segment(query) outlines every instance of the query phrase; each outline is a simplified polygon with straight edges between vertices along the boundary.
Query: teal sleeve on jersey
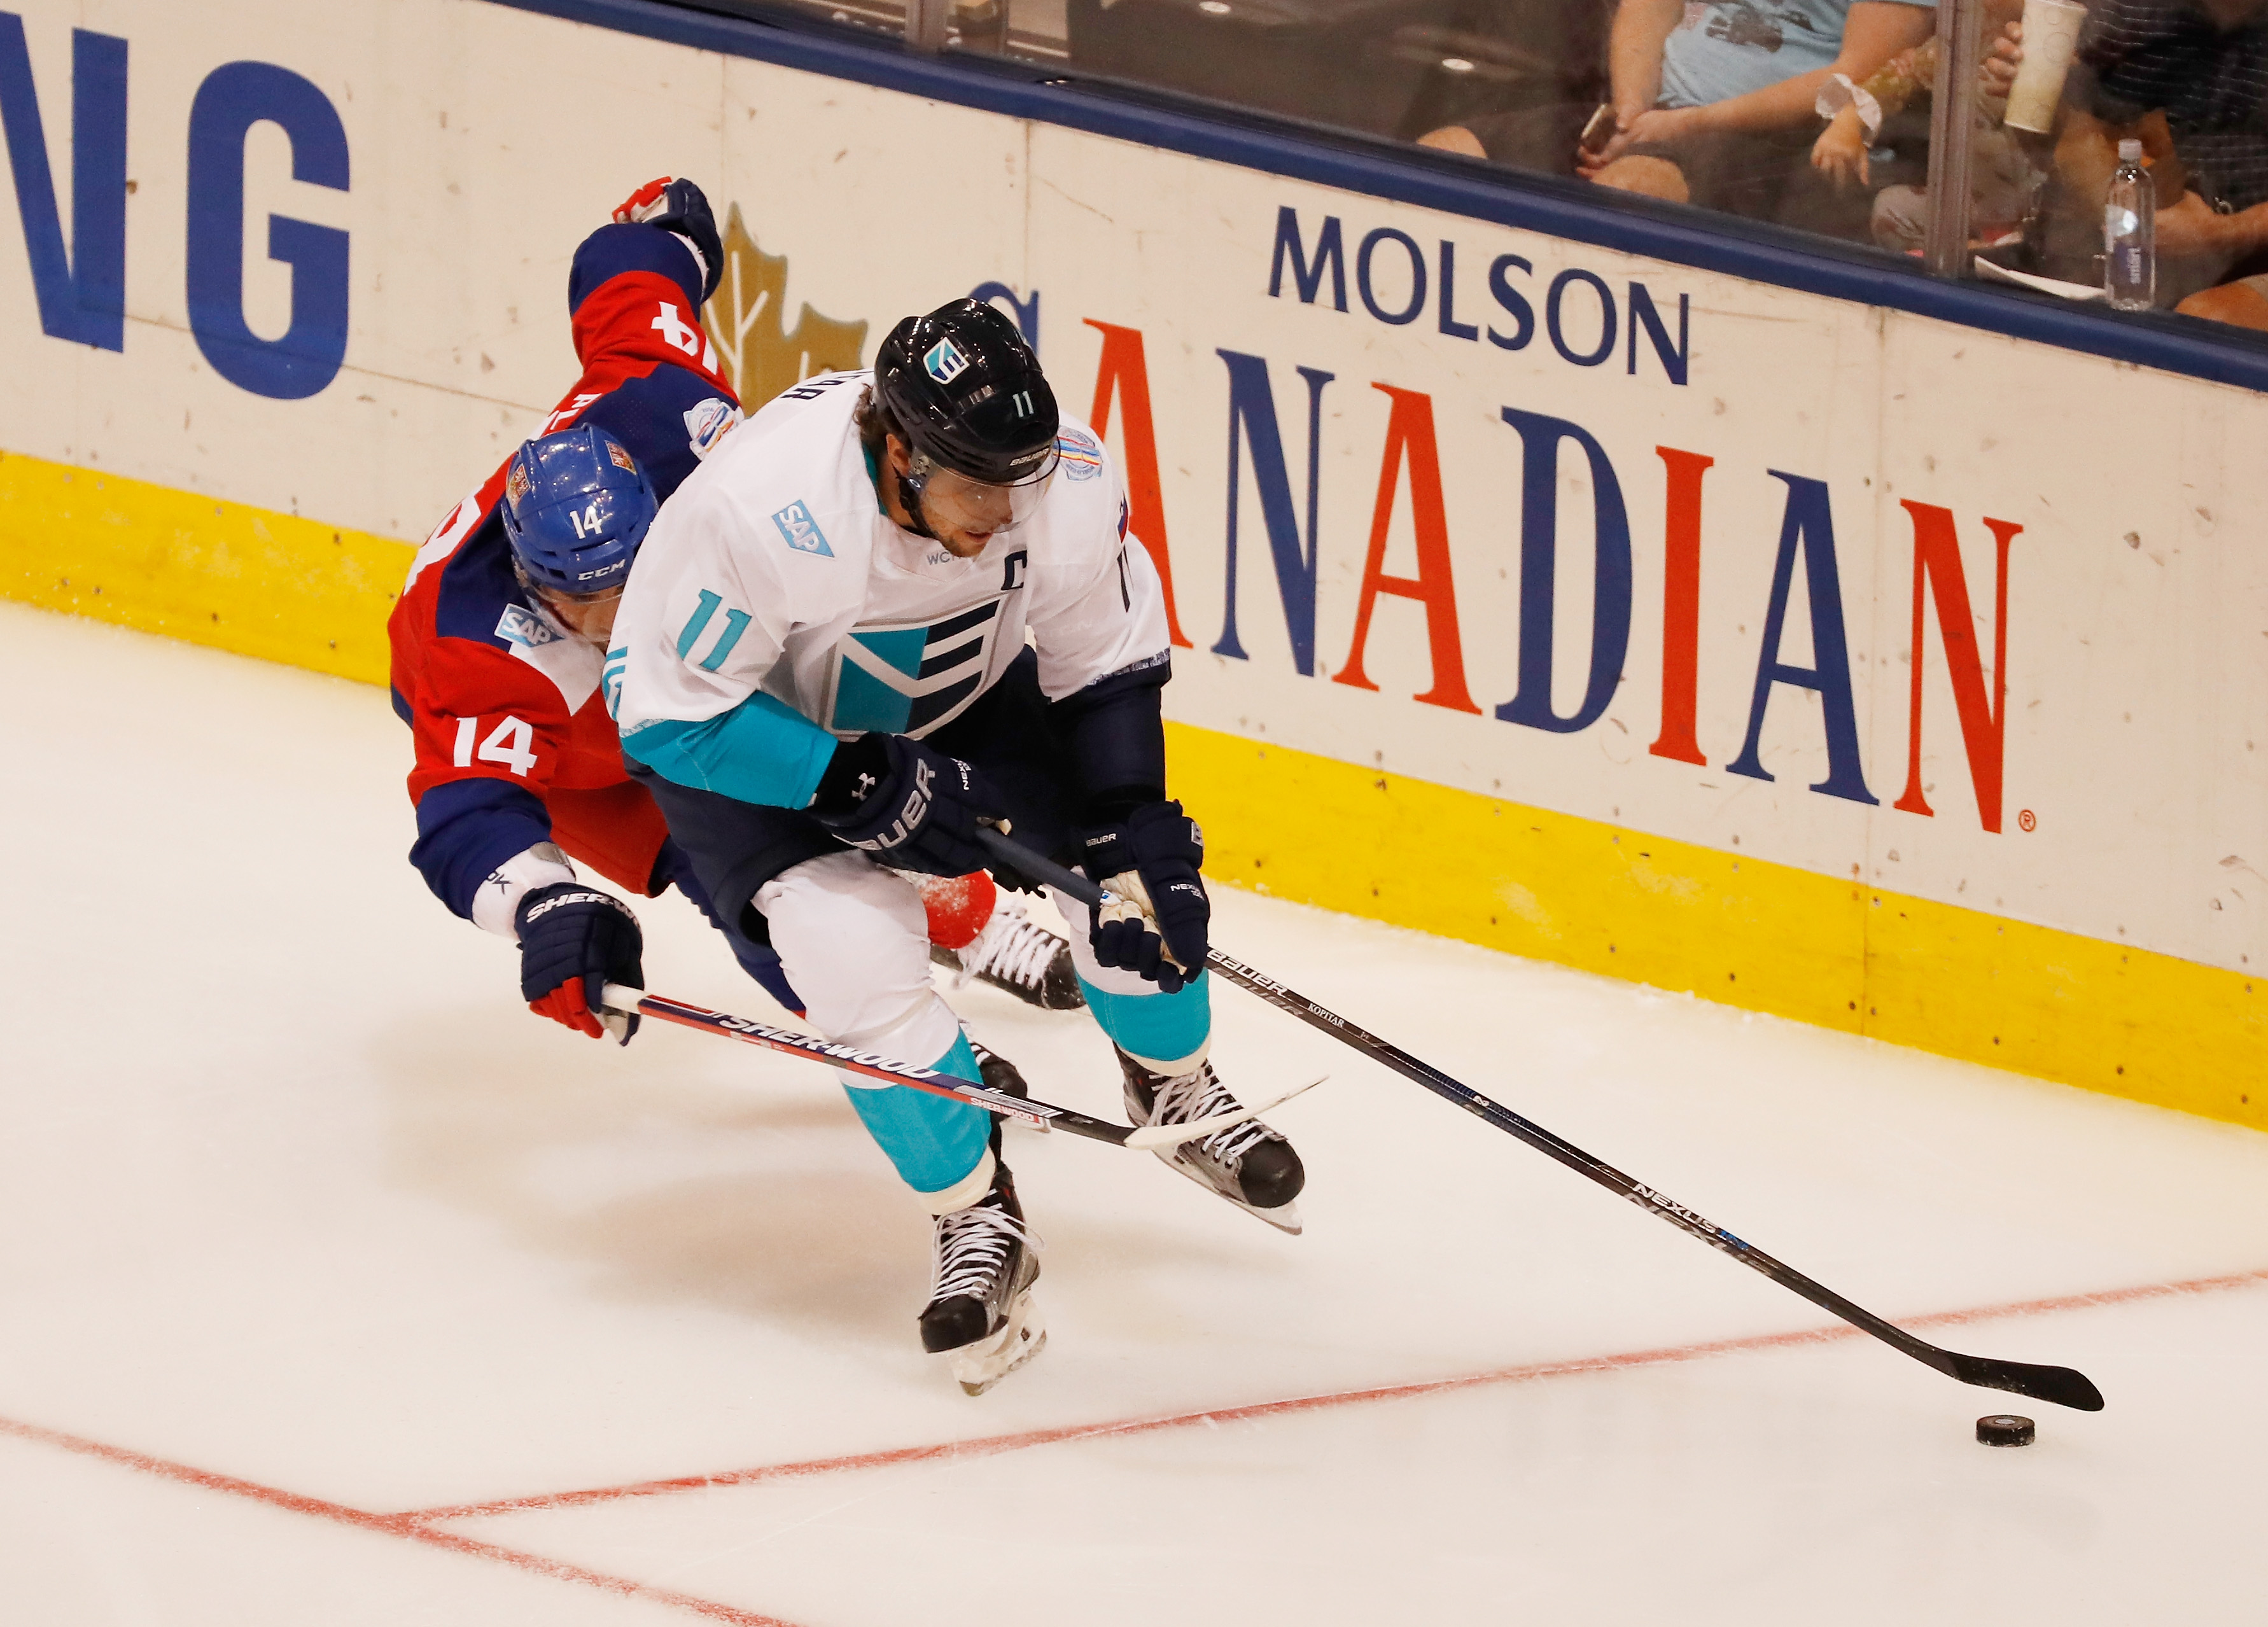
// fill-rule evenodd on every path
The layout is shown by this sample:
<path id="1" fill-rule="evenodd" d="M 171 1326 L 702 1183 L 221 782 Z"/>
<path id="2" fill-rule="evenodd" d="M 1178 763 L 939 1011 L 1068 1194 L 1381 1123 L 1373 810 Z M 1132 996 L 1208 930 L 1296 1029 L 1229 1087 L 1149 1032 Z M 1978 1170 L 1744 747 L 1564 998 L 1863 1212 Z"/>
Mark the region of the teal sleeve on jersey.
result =
<path id="1" fill-rule="evenodd" d="M 717 718 L 696 723 L 661 718 L 624 733 L 622 743 L 624 753 L 670 781 L 754 804 L 802 809 L 809 804 L 837 745 L 834 736 L 774 697 L 759 692 Z"/>

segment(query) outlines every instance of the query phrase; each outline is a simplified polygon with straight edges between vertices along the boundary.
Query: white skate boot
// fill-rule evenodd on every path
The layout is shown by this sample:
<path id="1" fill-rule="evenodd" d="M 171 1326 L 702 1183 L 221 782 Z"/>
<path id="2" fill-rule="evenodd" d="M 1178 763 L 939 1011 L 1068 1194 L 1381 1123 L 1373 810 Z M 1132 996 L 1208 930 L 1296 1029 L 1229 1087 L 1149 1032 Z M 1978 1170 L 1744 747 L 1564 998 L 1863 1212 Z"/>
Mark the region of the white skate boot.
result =
<path id="1" fill-rule="evenodd" d="M 955 971 L 957 986 L 976 978 L 998 987 L 1036 1006 L 1049 1010 L 1075 1010 L 1086 1004 L 1071 963 L 1067 939 L 1031 920 L 1023 905 L 1004 894 L 978 938 L 957 951 L 932 945 L 932 961 Z"/>

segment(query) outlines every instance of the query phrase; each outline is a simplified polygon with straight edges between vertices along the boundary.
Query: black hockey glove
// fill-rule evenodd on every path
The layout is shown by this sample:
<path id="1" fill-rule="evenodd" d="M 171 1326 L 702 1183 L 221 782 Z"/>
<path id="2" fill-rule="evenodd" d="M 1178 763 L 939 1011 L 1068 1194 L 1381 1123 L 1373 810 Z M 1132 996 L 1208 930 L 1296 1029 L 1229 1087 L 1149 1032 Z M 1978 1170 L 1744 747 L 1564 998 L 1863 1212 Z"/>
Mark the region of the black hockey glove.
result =
<path id="1" fill-rule="evenodd" d="M 690 180 L 663 178 L 643 186 L 614 211 L 613 219 L 619 224 L 652 224 L 681 237 L 693 247 L 703 264 L 703 301 L 713 295 L 720 281 L 724 264 L 724 250 L 710 205 L 700 188 Z"/>
<path id="2" fill-rule="evenodd" d="M 634 913 L 621 899 L 578 882 L 556 882 L 530 890 L 520 901 L 514 917 L 522 951 L 521 990 L 532 1011 L 597 1039 L 606 1031 L 597 1012 L 603 1004 L 603 986 L 609 982 L 642 987 L 642 935 Z M 622 1044 L 636 1032 L 639 1018 L 630 1014 L 620 1031 Z"/>
<path id="3" fill-rule="evenodd" d="M 868 733 L 838 745 L 808 811 L 845 843 L 868 850 L 880 862 L 896 869 L 954 877 L 989 867 L 991 860 L 975 836 L 980 821 L 1005 821 L 1005 804 L 998 791 L 975 768 L 905 735 Z"/>
<path id="4" fill-rule="evenodd" d="M 1112 902 L 1095 913 L 1090 937 L 1094 953 L 1101 964 L 1135 972 L 1167 993 L 1174 993 L 1203 970 L 1208 952 L 1209 901 L 1198 873 L 1203 859 L 1203 832 L 1174 800 L 1138 806 L 1123 823 L 1085 833 L 1083 868 L 1114 896 Z"/>

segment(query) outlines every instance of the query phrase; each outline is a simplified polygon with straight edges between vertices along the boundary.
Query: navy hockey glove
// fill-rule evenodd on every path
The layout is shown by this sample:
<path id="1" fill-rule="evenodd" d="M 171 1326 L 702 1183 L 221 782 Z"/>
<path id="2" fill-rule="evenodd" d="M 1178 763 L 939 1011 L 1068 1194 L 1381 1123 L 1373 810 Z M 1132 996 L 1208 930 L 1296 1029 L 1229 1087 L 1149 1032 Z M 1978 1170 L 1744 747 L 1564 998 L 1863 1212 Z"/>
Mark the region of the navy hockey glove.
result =
<path id="1" fill-rule="evenodd" d="M 703 264 L 703 301 L 713 295 L 720 281 L 724 262 L 724 251 L 711 207 L 700 188 L 689 179 L 662 177 L 644 185 L 613 212 L 615 224 L 651 224 L 680 236 L 691 245 Z"/>
<path id="2" fill-rule="evenodd" d="M 642 934 L 633 912 L 621 899 L 578 882 L 556 882 L 528 891 L 513 916 L 522 951 L 521 988 L 532 1011 L 597 1039 L 606 1032 L 596 1012 L 603 1005 L 603 987 L 608 981 L 642 988 Z M 636 1032 L 638 1018 L 629 1016 L 622 1032 L 622 1044 Z"/>
<path id="3" fill-rule="evenodd" d="M 808 810 L 842 841 L 871 852 L 878 861 L 896 869 L 954 877 L 989 867 L 990 858 L 975 836 L 980 821 L 1005 822 L 1005 801 L 995 787 L 973 766 L 903 735 L 868 733 L 839 745 Z"/>
<path id="4" fill-rule="evenodd" d="M 1174 994 L 1202 971 L 1208 953 L 1209 900 L 1198 874 L 1203 858 L 1203 832 L 1174 800 L 1138 806 L 1122 824 L 1088 832 L 1081 838 L 1086 872 L 1115 896 L 1094 916 L 1089 941 L 1101 964 L 1134 972 Z"/>

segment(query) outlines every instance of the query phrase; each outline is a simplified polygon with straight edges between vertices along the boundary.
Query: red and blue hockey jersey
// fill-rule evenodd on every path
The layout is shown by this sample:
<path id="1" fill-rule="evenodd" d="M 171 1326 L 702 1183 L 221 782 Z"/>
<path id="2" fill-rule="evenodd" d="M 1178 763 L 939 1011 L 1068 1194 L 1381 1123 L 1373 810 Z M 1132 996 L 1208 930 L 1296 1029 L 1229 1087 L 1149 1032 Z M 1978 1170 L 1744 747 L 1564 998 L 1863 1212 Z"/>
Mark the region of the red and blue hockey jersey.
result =
<path id="1" fill-rule="evenodd" d="M 650 895 L 667 880 L 652 873 L 666 833 L 659 810 L 626 774 L 616 731 L 600 695 L 601 651 L 563 629 L 518 581 L 498 512 L 503 467 L 455 507 L 418 551 L 389 623 L 394 707 L 413 730 L 416 762 L 408 781 L 419 832 L 410 857 L 438 897 L 467 919 L 482 881 L 514 857 L 547 840 L 627 889 Z M 591 423 L 615 437 L 645 470 L 659 498 L 666 498 L 740 418 L 738 401 L 699 323 L 702 272 L 684 241 L 658 226 L 620 223 L 601 227 L 580 245 L 571 269 L 569 303 L 582 376 L 535 434 Z"/>

